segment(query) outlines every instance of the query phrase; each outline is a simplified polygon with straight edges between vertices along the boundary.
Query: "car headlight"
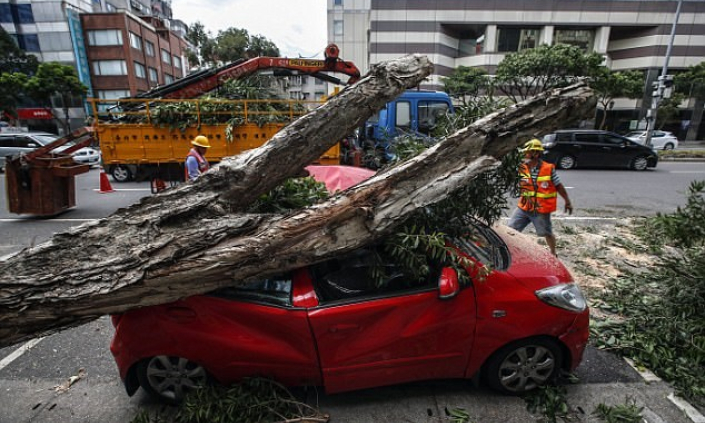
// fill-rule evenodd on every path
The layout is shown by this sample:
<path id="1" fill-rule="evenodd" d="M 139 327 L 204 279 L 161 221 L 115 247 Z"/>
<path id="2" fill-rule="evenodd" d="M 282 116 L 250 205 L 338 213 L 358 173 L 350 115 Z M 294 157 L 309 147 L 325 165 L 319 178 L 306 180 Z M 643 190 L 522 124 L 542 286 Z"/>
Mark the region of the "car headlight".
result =
<path id="1" fill-rule="evenodd" d="M 575 283 L 563 284 L 542 289 L 535 292 L 538 298 L 547 304 L 575 312 L 581 312 L 585 310 L 587 306 L 586 301 L 579 287 Z"/>

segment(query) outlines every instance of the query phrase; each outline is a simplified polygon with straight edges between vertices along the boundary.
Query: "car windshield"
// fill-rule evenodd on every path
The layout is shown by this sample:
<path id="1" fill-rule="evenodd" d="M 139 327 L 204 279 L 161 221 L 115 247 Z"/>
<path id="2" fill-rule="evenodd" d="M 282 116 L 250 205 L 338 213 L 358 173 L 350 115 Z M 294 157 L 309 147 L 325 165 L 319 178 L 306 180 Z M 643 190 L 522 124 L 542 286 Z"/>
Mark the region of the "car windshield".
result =
<path id="1" fill-rule="evenodd" d="M 58 136 L 52 135 L 35 135 L 34 138 L 36 139 L 43 145 L 49 144 L 59 138 Z"/>

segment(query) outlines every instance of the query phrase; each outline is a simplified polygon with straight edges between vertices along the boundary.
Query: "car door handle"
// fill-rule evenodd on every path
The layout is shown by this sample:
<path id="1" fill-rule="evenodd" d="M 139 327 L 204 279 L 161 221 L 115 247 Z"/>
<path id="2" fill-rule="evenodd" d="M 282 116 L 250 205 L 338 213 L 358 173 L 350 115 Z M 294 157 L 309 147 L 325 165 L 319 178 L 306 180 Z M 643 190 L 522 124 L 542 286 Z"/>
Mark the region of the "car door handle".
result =
<path id="1" fill-rule="evenodd" d="M 356 324 L 338 324 L 340 325 L 335 325 L 328 328 L 329 332 L 334 333 L 356 331 L 360 329 L 360 326 Z"/>

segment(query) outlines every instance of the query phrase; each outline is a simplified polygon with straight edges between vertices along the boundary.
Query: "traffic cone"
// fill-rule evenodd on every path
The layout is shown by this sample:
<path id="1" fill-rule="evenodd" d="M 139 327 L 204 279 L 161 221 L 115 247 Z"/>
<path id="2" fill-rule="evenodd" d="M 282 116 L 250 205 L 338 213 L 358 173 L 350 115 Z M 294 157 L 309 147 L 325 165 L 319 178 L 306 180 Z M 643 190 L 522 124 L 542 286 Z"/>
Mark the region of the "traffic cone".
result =
<path id="1" fill-rule="evenodd" d="M 109 193 L 114 192 L 114 190 L 111 185 L 109 181 L 108 177 L 104 170 L 102 166 L 100 168 L 100 188 L 99 193 Z"/>

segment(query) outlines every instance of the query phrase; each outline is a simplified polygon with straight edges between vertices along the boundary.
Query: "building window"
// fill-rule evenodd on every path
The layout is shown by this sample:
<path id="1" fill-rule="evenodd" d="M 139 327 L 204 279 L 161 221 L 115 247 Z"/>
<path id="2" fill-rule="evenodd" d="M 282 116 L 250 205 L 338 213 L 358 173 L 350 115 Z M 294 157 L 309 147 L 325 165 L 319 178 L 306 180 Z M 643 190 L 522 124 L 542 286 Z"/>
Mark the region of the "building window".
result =
<path id="1" fill-rule="evenodd" d="M 173 66 L 176 68 L 181 69 L 181 59 L 177 56 L 173 56 Z"/>
<path id="2" fill-rule="evenodd" d="M 315 85 L 323 85 L 324 83 L 325 82 L 320 79 L 316 78 L 314 78 L 314 81 Z"/>
<path id="3" fill-rule="evenodd" d="M 592 52 L 595 34 L 593 30 L 567 29 L 556 29 L 554 37 L 554 44 L 566 44 L 578 47 L 585 52 Z"/>
<path id="4" fill-rule="evenodd" d="M 158 85 L 158 73 L 156 69 L 151 67 L 148 68 L 149 75 L 149 79 L 153 86 L 154 85 Z"/>
<path id="5" fill-rule="evenodd" d="M 98 90 L 97 93 L 99 99 L 106 100 L 119 99 L 125 97 L 130 97 L 130 90 Z"/>
<path id="6" fill-rule="evenodd" d="M 110 3 L 107 3 L 106 1 L 105 5 L 107 12 L 115 12 L 119 9 L 117 7 Z"/>
<path id="7" fill-rule="evenodd" d="M 145 66 L 137 62 L 134 62 L 134 64 L 135 74 L 137 78 L 146 78 L 146 71 Z"/>
<path id="8" fill-rule="evenodd" d="M 126 62 L 123 60 L 105 60 L 101 61 L 93 61 L 93 67 L 94 75 L 101 76 L 123 75 L 127 75 L 127 71 Z"/>
<path id="9" fill-rule="evenodd" d="M 342 36 L 343 34 L 344 27 L 343 26 L 343 21 L 341 20 L 334 20 L 333 23 L 333 35 L 338 36 Z"/>
<path id="10" fill-rule="evenodd" d="M 343 4 L 343 0 L 334 0 L 334 1 L 333 5 L 336 6 L 342 6 Z"/>
<path id="11" fill-rule="evenodd" d="M 142 38 L 138 35 L 132 32 L 129 32 L 130 44 L 132 48 L 142 51 Z"/>
<path id="12" fill-rule="evenodd" d="M 152 42 L 144 40 L 145 48 L 145 52 L 147 56 L 149 56 L 154 57 L 155 55 L 154 45 Z"/>
<path id="13" fill-rule="evenodd" d="M 163 62 L 167 64 L 171 65 L 171 56 L 167 50 L 161 49 L 161 57 Z"/>
<path id="14" fill-rule="evenodd" d="M 539 29 L 513 28 L 498 28 L 498 43 L 497 50 L 500 52 L 514 52 L 537 47 L 537 42 L 539 33 Z"/>
<path id="15" fill-rule="evenodd" d="M 11 5 L 8 3 L 3 3 L 1 4 L 0 5 L 0 22 L 11 23 L 13 22 L 13 19 L 11 9 Z"/>
<path id="16" fill-rule="evenodd" d="M 164 76 L 165 84 L 169 84 L 175 81 L 172 75 L 168 74 L 165 73 Z"/>
<path id="17" fill-rule="evenodd" d="M 19 23 L 35 23 L 32 11 L 31 4 L 19 4 L 11 6 L 16 7 L 17 14 Z"/>
<path id="18" fill-rule="evenodd" d="M 39 43 L 38 34 L 17 34 L 17 43 L 19 48 L 27 52 L 39 52 L 41 51 Z"/>
<path id="19" fill-rule="evenodd" d="M 122 35 L 121 31 L 116 29 L 110 29 L 106 30 L 91 30 L 87 32 L 88 36 L 88 44 L 91 46 L 100 46 L 121 45 L 123 44 Z"/>

